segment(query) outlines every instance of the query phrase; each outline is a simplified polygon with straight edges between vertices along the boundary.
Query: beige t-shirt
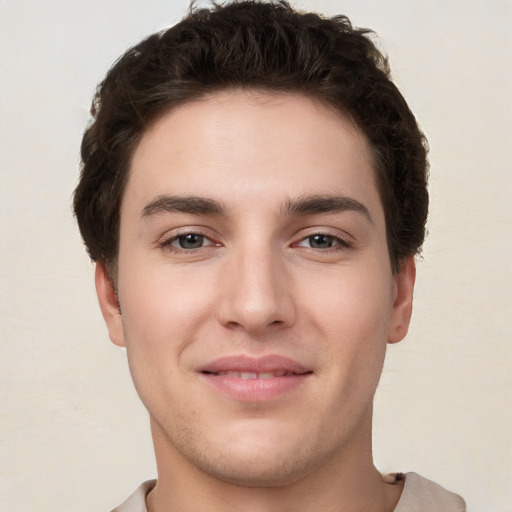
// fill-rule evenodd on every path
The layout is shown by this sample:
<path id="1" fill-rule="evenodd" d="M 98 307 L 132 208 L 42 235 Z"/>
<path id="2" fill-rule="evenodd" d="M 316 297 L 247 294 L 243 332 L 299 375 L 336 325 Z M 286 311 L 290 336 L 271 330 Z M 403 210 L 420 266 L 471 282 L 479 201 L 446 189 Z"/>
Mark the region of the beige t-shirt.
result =
<path id="1" fill-rule="evenodd" d="M 446 490 L 437 484 L 414 473 L 406 473 L 403 492 L 394 512 L 465 512 L 466 508 L 464 500 L 459 496 Z M 154 486 L 157 480 L 151 480 L 144 483 L 122 504 L 111 512 L 147 512 L 146 503 L 146 496 Z"/>

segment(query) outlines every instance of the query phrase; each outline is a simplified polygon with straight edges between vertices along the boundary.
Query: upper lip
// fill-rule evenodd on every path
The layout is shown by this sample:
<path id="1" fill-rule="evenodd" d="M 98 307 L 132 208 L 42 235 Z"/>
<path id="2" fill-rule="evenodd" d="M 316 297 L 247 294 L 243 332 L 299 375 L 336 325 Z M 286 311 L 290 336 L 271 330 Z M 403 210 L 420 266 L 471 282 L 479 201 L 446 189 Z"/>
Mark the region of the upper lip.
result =
<path id="1" fill-rule="evenodd" d="M 214 373 L 230 371 L 239 372 L 273 373 L 278 372 L 287 372 L 297 374 L 303 374 L 312 371 L 296 361 L 285 356 L 277 355 L 268 355 L 261 357 L 255 357 L 244 355 L 233 355 L 219 358 L 200 367 L 198 371 L 205 373 Z"/>

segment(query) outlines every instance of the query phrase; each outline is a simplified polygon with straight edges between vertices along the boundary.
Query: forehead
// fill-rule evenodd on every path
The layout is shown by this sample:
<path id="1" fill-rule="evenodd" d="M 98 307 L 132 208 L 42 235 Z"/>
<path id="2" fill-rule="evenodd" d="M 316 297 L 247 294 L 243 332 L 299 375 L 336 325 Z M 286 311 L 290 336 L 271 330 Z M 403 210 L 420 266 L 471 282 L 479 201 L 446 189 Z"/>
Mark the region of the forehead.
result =
<path id="1" fill-rule="evenodd" d="M 137 203 L 139 208 L 144 208 L 143 202 L 162 194 L 196 195 L 212 197 L 224 202 L 260 201 L 260 208 L 300 195 L 311 194 L 324 195 L 328 193 L 351 196 L 380 204 L 376 187 L 371 148 L 365 136 L 350 119 L 316 101 L 297 94 L 277 94 L 239 90 L 219 93 L 179 106 L 164 115 L 145 132 L 133 156 L 123 203 Z"/>

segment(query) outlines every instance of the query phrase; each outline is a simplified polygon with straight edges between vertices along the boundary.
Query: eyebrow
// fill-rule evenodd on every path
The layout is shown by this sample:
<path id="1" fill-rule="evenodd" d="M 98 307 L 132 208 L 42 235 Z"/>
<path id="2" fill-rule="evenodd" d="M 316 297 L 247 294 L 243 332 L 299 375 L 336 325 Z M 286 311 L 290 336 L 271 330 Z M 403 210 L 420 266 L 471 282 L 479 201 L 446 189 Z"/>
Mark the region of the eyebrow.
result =
<path id="1" fill-rule="evenodd" d="M 177 212 L 201 215 L 225 215 L 225 208 L 221 203 L 213 199 L 195 196 L 172 196 L 165 195 L 157 197 L 145 206 L 141 213 L 141 217 L 145 218 L 153 216 L 160 213 L 168 213 Z"/>
<path id="2" fill-rule="evenodd" d="M 327 213 L 336 213 L 350 211 L 362 214 L 373 226 L 373 221 L 369 211 L 365 205 L 353 198 L 345 196 L 317 195 L 306 195 L 293 200 L 287 199 L 281 209 L 281 215 L 286 216 L 291 216 Z M 211 215 L 226 216 L 226 209 L 222 203 L 214 199 L 196 196 L 176 196 L 162 195 L 156 197 L 142 209 L 141 218 L 148 218 L 160 213 L 171 213 L 176 212 L 200 215 Z"/>
<path id="3" fill-rule="evenodd" d="M 295 200 L 288 200 L 285 204 L 282 210 L 283 215 L 288 216 L 327 213 L 336 213 L 348 211 L 352 211 L 363 215 L 373 226 L 373 220 L 368 209 L 365 205 L 353 198 L 345 196 L 317 195 L 303 196 Z"/>

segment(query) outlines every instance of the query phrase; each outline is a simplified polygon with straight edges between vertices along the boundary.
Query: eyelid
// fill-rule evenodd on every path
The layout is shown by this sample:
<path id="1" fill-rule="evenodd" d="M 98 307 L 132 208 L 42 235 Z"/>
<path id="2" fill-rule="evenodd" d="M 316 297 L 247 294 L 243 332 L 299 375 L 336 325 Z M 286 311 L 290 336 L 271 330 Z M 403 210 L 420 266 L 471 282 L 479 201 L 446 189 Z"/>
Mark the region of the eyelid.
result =
<path id="1" fill-rule="evenodd" d="M 329 250 L 333 250 L 341 247 L 345 248 L 350 247 L 350 244 L 345 240 L 339 237 L 322 233 L 318 233 L 316 234 L 307 236 L 299 241 L 295 246 L 302 247 L 307 247 L 305 244 L 308 240 L 315 236 L 319 235 L 324 236 L 333 240 L 334 242 L 332 246 L 327 248 L 321 248 L 309 247 L 310 249 L 323 251 L 324 252 Z"/>
<path id="2" fill-rule="evenodd" d="M 208 249 L 212 247 L 220 247 L 222 244 L 216 240 L 214 236 L 211 235 L 211 230 L 198 226 L 187 226 L 174 229 L 164 234 L 158 242 L 158 246 L 171 252 L 180 253 L 191 253 L 203 249 Z M 175 246 L 172 244 L 181 237 L 184 237 L 191 234 L 200 236 L 209 241 L 208 245 L 193 249 L 186 249 Z"/>
<path id="3" fill-rule="evenodd" d="M 349 234 L 338 229 L 319 227 L 313 227 L 301 232 L 299 236 L 297 236 L 298 241 L 291 244 L 296 247 L 302 247 L 309 248 L 301 244 L 306 241 L 311 237 L 318 235 L 326 236 L 333 239 L 338 242 L 338 243 L 329 248 L 323 249 L 309 247 L 312 250 L 324 252 L 347 249 L 353 247 L 355 240 Z"/>
<path id="4" fill-rule="evenodd" d="M 224 245 L 219 239 L 220 237 L 210 229 L 200 226 L 183 226 L 171 230 L 162 235 L 157 245 L 172 252 L 190 253 L 214 247 L 220 247 Z M 351 248 L 355 243 L 354 238 L 346 232 L 336 228 L 328 227 L 316 226 L 303 229 L 294 237 L 294 241 L 291 246 L 308 248 L 301 244 L 314 235 L 320 235 L 332 238 L 338 242 L 330 248 L 322 249 L 310 247 L 311 250 L 324 252 L 340 250 Z M 199 235 L 208 241 L 208 244 L 198 248 L 192 249 L 185 249 L 172 245 L 177 239 L 192 234 Z"/>

